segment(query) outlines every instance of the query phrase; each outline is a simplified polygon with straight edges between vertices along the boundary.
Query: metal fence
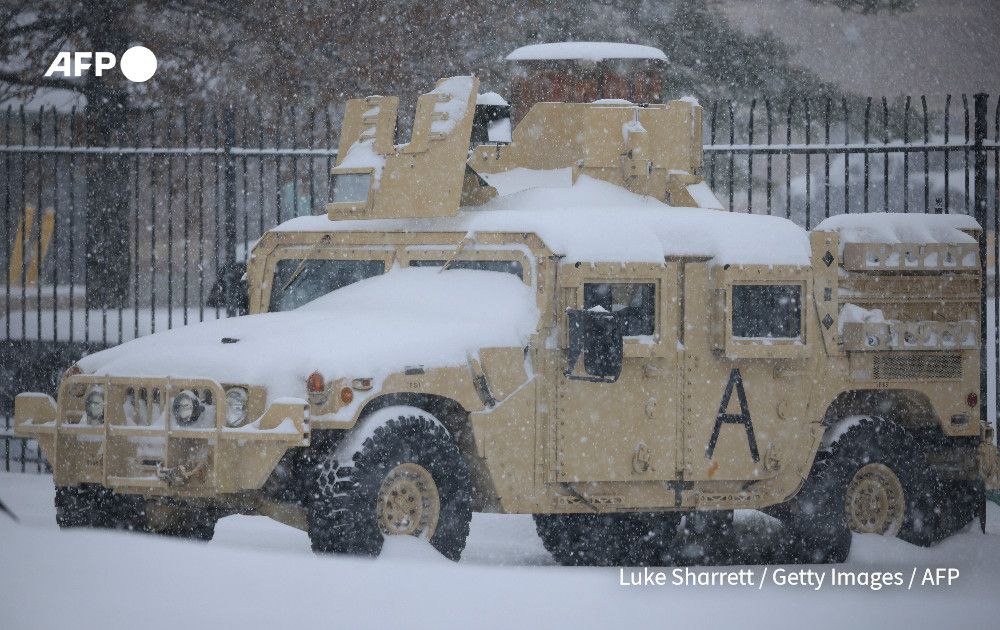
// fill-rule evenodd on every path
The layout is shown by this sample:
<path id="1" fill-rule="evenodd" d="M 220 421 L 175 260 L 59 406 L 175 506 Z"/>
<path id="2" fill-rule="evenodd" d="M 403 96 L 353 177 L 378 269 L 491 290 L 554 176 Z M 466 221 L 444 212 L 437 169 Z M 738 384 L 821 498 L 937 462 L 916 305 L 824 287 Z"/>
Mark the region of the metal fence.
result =
<path id="1" fill-rule="evenodd" d="M 117 143 L 86 143 L 88 120 L 82 112 L 0 110 L 0 204 L 3 208 L 0 349 L 0 416 L 9 415 L 15 393 L 27 390 L 53 391 L 62 370 L 83 354 L 165 328 L 237 314 L 241 306 L 233 278 L 255 240 L 266 230 L 291 217 L 322 212 L 328 189 L 328 172 L 336 157 L 338 111 L 203 109 L 132 111 Z M 719 102 L 704 104 L 704 176 L 729 210 L 784 216 L 809 229 L 833 214 L 864 212 L 970 213 L 995 234 L 1000 200 L 1000 103 L 984 95 L 958 97 L 846 100 Z M 121 169 L 127 201 L 122 218 L 129 225 L 120 260 L 128 267 L 127 299 L 113 307 L 87 305 L 87 186 L 111 163 Z M 997 244 L 995 238 L 982 253 L 984 279 L 983 365 L 997 373 Z M 9 435 L 9 419 L 0 422 L 4 469 L 45 469 L 35 447 Z M 987 379 L 984 369 L 981 403 L 992 419 L 997 406 L 997 379 Z"/>
<path id="2" fill-rule="evenodd" d="M 9 472 L 18 472 L 51 473 L 51 468 L 45 459 L 36 441 L 18 437 L 13 435 L 10 416 L 3 416 L 0 420 L 0 471 Z"/>

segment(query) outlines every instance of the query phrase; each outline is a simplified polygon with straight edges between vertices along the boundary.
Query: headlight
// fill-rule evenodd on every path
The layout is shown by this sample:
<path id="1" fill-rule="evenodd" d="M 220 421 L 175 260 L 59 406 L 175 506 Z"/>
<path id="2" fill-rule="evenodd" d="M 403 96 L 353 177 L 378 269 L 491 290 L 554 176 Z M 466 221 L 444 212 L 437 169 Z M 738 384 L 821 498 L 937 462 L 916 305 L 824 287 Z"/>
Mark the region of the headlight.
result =
<path id="1" fill-rule="evenodd" d="M 172 402 L 172 410 L 173 418 L 179 425 L 189 425 L 195 423 L 199 419 L 203 407 L 195 394 L 189 390 L 184 390 L 175 396 Z"/>
<path id="2" fill-rule="evenodd" d="M 237 387 L 233 387 L 226 390 L 226 425 L 230 427 L 236 427 L 242 424 L 247 419 L 247 406 L 248 394 L 245 389 Z"/>
<path id="3" fill-rule="evenodd" d="M 104 420 L 105 406 L 105 397 L 103 388 L 99 387 L 94 387 L 88 393 L 85 400 L 85 414 L 87 422 L 91 424 L 102 424 Z"/>

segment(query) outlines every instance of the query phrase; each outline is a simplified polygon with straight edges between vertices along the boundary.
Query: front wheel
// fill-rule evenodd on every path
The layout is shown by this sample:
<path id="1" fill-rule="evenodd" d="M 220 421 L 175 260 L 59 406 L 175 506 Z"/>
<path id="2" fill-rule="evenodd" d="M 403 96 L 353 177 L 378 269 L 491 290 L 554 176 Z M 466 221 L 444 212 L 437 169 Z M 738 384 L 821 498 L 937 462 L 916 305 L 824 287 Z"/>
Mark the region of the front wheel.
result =
<path id="1" fill-rule="evenodd" d="M 355 429 L 367 436 L 361 441 L 357 434 L 345 436 L 345 442 L 333 452 L 319 457 L 317 482 L 309 508 L 308 532 L 314 551 L 376 556 L 380 554 L 385 536 L 412 536 L 426 539 L 447 558 L 457 561 L 465 547 L 471 519 L 471 485 L 468 468 L 449 432 L 437 419 L 422 410 L 410 407 L 387 407 L 369 416 Z"/>
<path id="2" fill-rule="evenodd" d="M 54 501 L 56 512 L 56 521 L 60 528 L 85 527 L 103 529 L 117 529 L 143 531 L 145 527 L 143 503 L 141 497 L 119 494 L 100 485 L 83 484 L 78 486 L 57 486 Z"/>

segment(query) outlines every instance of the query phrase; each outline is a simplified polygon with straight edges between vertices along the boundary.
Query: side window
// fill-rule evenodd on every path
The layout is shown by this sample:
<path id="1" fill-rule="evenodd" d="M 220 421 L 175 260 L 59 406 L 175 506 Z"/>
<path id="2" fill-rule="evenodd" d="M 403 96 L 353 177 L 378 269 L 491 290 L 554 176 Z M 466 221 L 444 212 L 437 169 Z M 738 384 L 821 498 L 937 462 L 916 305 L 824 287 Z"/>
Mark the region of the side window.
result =
<path id="1" fill-rule="evenodd" d="M 284 259 L 277 262 L 273 276 L 268 311 L 272 312 L 292 310 L 326 294 L 358 281 L 385 273 L 384 261 L 377 260 Z"/>
<path id="2" fill-rule="evenodd" d="M 655 283 L 585 283 L 584 288 L 584 309 L 600 307 L 610 312 L 617 313 L 622 317 L 625 336 L 653 335 L 655 331 Z"/>
<path id="3" fill-rule="evenodd" d="M 334 203 L 363 203 L 367 201 L 371 182 L 371 173 L 335 173 L 330 175 L 330 201 Z"/>
<path id="4" fill-rule="evenodd" d="M 736 338 L 753 339 L 792 339 L 799 338 L 801 333 L 801 285 L 795 284 L 765 285 L 743 285 L 733 284 L 732 289 L 732 336 Z"/>
<path id="5" fill-rule="evenodd" d="M 448 267 L 450 269 L 464 269 L 503 272 L 512 274 L 523 280 L 523 267 L 521 262 L 513 260 L 463 260 L 459 259 L 451 262 Z M 445 265 L 446 260 L 411 260 L 408 266 L 415 267 L 441 267 Z"/>

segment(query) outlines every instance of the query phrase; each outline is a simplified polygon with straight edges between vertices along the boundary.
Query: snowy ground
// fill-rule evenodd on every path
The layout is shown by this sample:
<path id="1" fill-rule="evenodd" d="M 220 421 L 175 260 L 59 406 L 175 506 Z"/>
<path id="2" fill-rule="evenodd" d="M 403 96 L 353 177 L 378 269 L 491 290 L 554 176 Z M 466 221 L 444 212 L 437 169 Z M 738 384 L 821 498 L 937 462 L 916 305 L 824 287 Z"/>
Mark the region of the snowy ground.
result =
<path id="1" fill-rule="evenodd" d="M 206 544 L 115 532 L 59 531 L 54 524 L 50 476 L 0 473 L 0 496 L 21 519 L 19 526 L 0 514 L 0 628 L 177 628 L 226 627 L 357 628 L 378 627 L 576 628 L 740 626 L 835 628 L 993 627 L 1000 610 L 996 591 L 1000 574 L 1000 507 L 990 504 L 988 535 L 984 536 L 974 527 L 929 550 L 880 536 L 856 536 L 849 562 L 834 568 L 855 573 L 879 571 L 900 572 L 905 585 L 874 590 L 867 587 L 831 587 L 830 566 L 745 567 L 755 572 L 753 586 L 675 586 L 670 568 L 664 586 L 623 587 L 618 568 L 567 568 L 554 566 L 535 535 L 531 517 L 476 515 L 463 561 L 454 565 L 418 539 L 393 539 L 378 561 L 312 555 L 306 534 L 260 517 L 230 517 L 220 521 L 214 541 Z M 822 587 L 775 585 L 782 569 L 819 571 L 827 576 Z M 926 568 L 957 568 L 960 576 L 950 585 L 920 585 Z M 765 520 L 748 511 L 740 520 L 743 537 L 752 539 L 768 528 Z M 690 568 L 705 580 L 709 572 L 737 570 L 741 567 Z M 916 576 L 911 590 L 906 586 L 915 568 Z"/>

